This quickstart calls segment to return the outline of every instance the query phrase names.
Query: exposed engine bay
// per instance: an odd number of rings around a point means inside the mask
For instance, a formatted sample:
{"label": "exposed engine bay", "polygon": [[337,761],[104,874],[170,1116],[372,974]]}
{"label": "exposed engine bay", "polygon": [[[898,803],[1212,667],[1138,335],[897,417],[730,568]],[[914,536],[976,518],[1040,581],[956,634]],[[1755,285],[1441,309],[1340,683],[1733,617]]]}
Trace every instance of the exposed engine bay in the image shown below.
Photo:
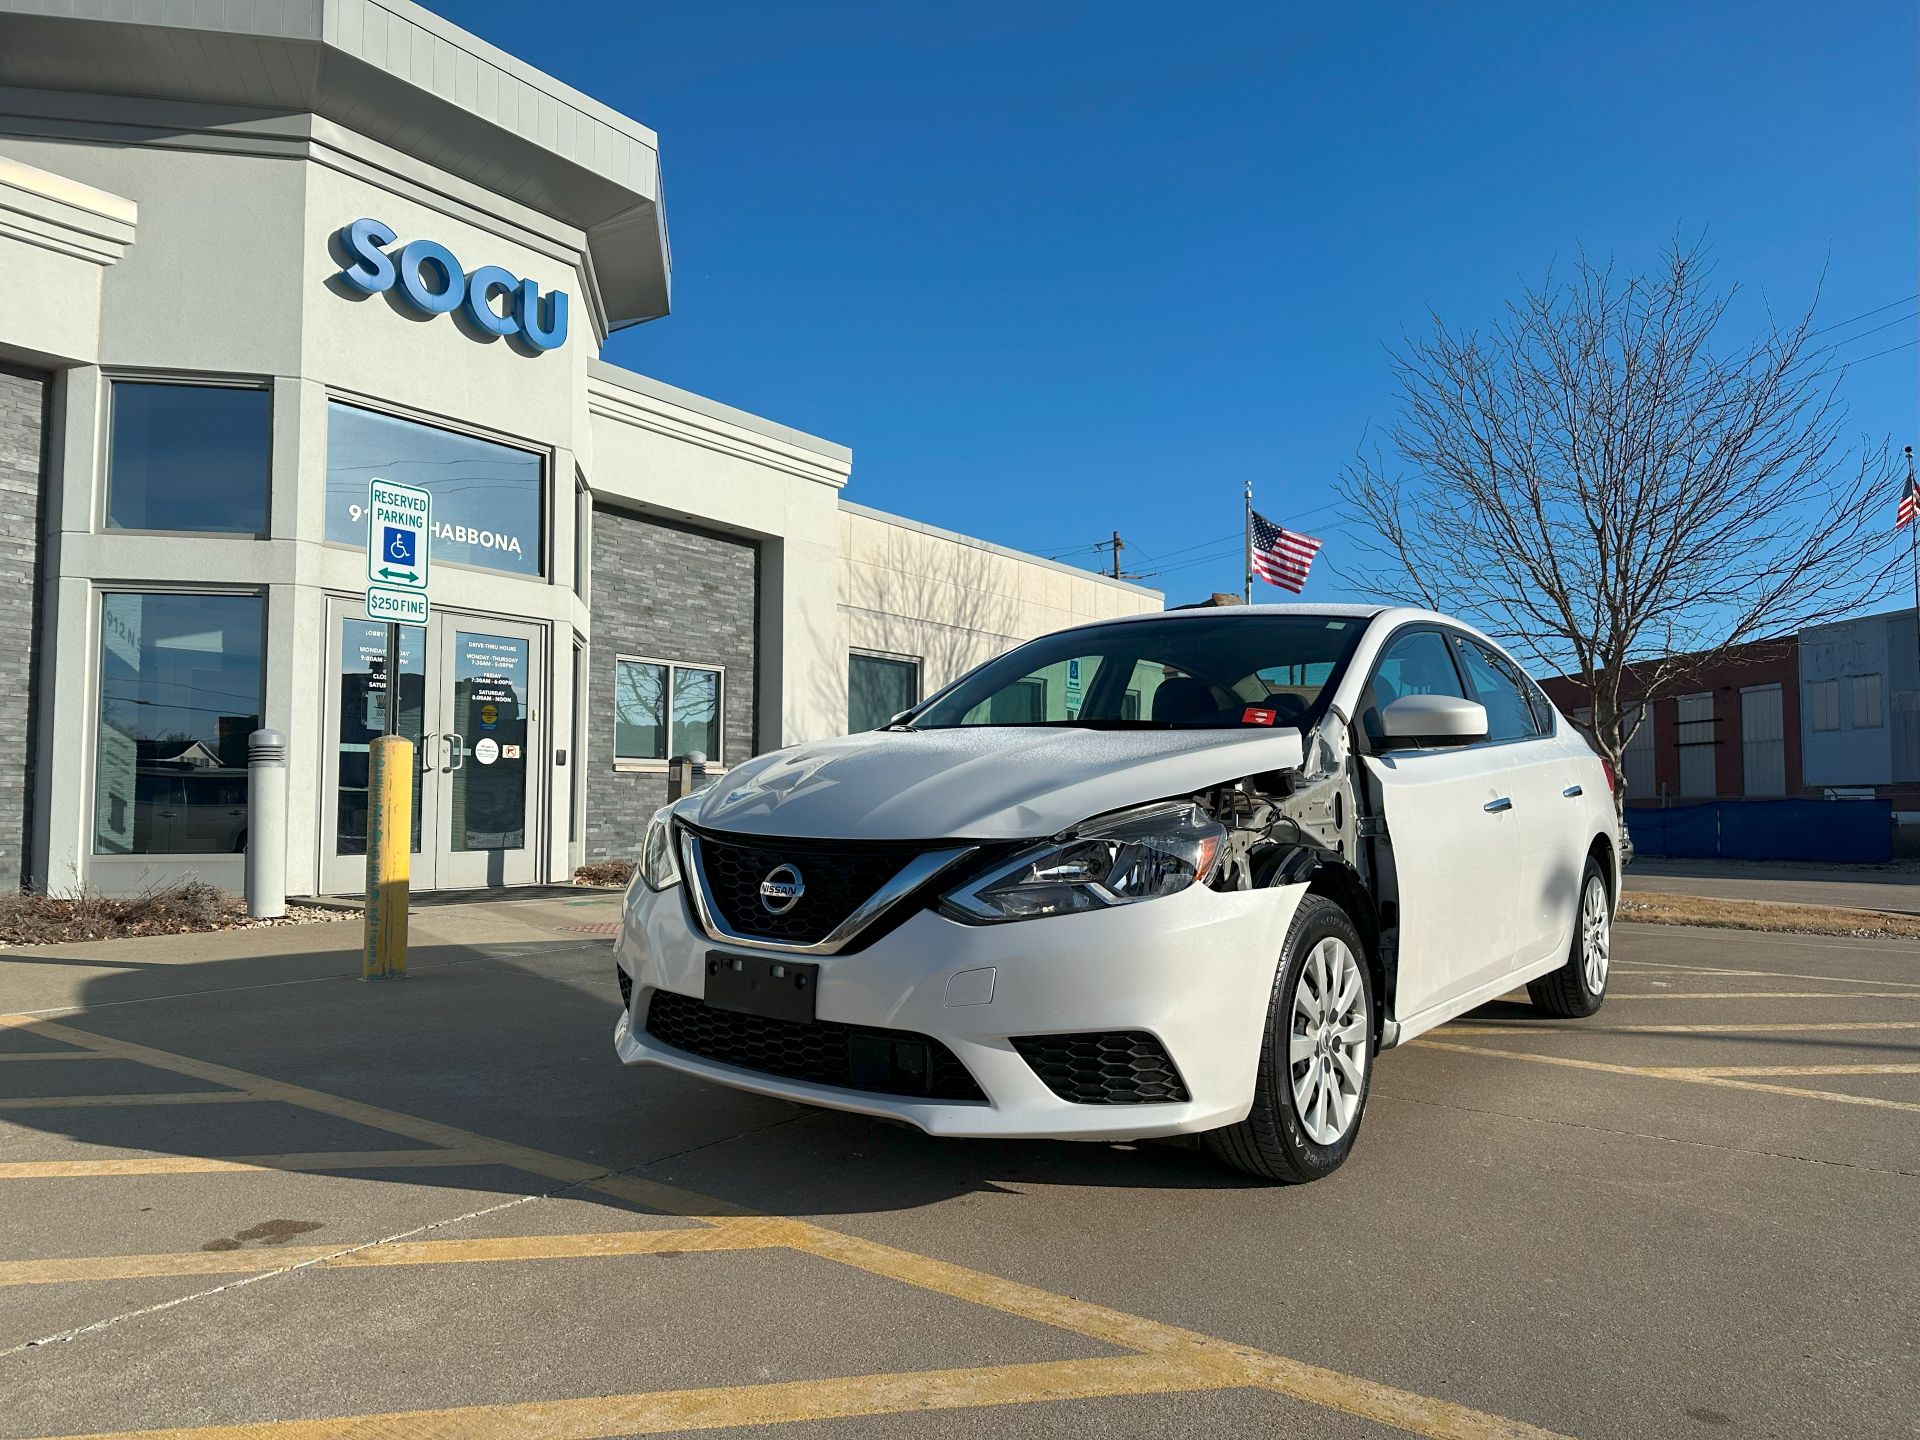
{"label": "exposed engine bay", "polygon": [[1355,754],[1352,721],[1332,706],[1318,725],[1304,733],[1304,757],[1298,769],[1257,774],[1195,794],[1192,801],[1228,832],[1210,884],[1218,890],[1246,890],[1281,884],[1309,883],[1343,902],[1366,931],[1378,965],[1384,1014],[1392,1014],[1398,914],[1391,856],[1377,804],[1369,799],[1370,784]]}

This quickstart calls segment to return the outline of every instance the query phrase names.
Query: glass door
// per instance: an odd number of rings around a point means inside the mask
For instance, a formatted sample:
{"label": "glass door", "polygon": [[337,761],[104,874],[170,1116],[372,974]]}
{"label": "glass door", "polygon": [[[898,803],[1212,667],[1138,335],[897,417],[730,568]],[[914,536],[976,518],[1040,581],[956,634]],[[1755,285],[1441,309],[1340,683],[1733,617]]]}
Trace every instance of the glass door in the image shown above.
{"label": "glass door", "polygon": [[546,769],[536,761],[542,750],[536,677],[542,673],[541,633],[537,627],[496,620],[449,616],[441,619],[436,673],[441,682],[436,756],[441,768],[437,828],[436,877],[440,887],[495,886],[529,883],[537,878],[536,847],[540,802],[531,780]]}
{"label": "glass door", "polygon": [[[517,622],[436,612],[428,629],[400,627],[398,732],[415,743],[411,883],[414,890],[525,884],[541,878],[537,857],[544,798],[533,782],[544,774],[539,688],[544,658],[542,629]],[[386,625],[366,620],[360,602],[339,598],[329,602],[327,745],[324,774],[322,889],[331,895],[364,892],[369,742],[386,731]]]}

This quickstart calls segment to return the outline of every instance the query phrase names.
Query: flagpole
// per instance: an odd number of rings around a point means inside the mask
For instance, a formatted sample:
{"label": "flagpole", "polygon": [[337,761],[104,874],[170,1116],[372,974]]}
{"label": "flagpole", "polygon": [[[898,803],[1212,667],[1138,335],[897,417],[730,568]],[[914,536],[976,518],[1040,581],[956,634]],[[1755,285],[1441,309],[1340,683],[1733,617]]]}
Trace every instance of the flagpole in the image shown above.
{"label": "flagpole", "polygon": [[[1250,480],[1245,483],[1243,503],[1244,544],[1243,549],[1244,581],[1244,603],[1252,604],[1253,576],[1252,558],[1251,501],[1252,488]],[[1916,586],[1920,587],[1920,578],[1916,579]],[[1909,459],[1911,468],[1911,453],[1909,448]],[[1915,593],[1920,597],[1920,588]],[[1920,569],[1915,574],[1920,577]]]}
{"label": "flagpole", "polygon": [[[1913,567],[1916,622],[1916,635],[1920,638],[1920,514],[1910,521],[1910,551]],[[1915,493],[1915,476],[1913,446],[1909,445],[1904,448],[1907,461],[1907,494]]]}

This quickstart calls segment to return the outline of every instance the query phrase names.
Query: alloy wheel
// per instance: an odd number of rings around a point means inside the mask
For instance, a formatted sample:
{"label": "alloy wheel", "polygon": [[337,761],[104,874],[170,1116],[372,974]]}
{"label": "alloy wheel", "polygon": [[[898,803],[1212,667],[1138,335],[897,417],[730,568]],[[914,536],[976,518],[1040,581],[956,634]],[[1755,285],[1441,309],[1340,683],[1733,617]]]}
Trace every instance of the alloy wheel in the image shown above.
{"label": "alloy wheel", "polygon": [[1291,1008],[1289,1071],[1294,1100],[1303,1128],[1314,1143],[1325,1147],[1339,1142],[1349,1132],[1359,1112],[1369,1060],[1369,1021],[1366,988],[1356,955],[1340,938],[1330,936],[1317,943],[1300,969]]}
{"label": "alloy wheel", "polygon": [[1582,974],[1587,991],[1596,997],[1604,993],[1610,960],[1610,919],[1606,888],[1598,875],[1589,876],[1583,897],[1581,923],[1582,928],[1581,947]]}

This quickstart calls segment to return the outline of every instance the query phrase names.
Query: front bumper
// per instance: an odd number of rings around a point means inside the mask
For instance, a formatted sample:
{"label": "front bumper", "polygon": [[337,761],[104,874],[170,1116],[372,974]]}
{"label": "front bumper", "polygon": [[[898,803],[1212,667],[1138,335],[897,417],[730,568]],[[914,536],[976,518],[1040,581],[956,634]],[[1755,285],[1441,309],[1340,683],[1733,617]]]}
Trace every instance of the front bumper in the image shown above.
{"label": "front bumper", "polygon": [[[613,1038],[623,1064],[656,1064],[751,1092],[903,1121],[934,1135],[1118,1140],[1197,1132],[1237,1122],[1248,1113],[1279,953],[1305,886],[1221,893],[1198,886],[1178,895],[1104,911],[988,926],[968,926],[924,910],[855,954],[801,957],[820,964],[816,1009],[819,1019],[919,1033],[947,1045],[987,1095],[985,1104],[902,1097],[793,1080],[700,1058],[663,1044],[646,1033],[647,1006],[658,989],[701,998],[709,953],[729,950],[700,931],[690,914],[683,885],[658,894],[637,883],[625,902],[615,960],[633,981],[631,1008],[622,1012]],[[1086,1104],[1060,1099],[1020,1055],[1009,1037],[1140,1030],[1158,1037],[1184,1079],[1190,1099],[1176,1103]]]}

